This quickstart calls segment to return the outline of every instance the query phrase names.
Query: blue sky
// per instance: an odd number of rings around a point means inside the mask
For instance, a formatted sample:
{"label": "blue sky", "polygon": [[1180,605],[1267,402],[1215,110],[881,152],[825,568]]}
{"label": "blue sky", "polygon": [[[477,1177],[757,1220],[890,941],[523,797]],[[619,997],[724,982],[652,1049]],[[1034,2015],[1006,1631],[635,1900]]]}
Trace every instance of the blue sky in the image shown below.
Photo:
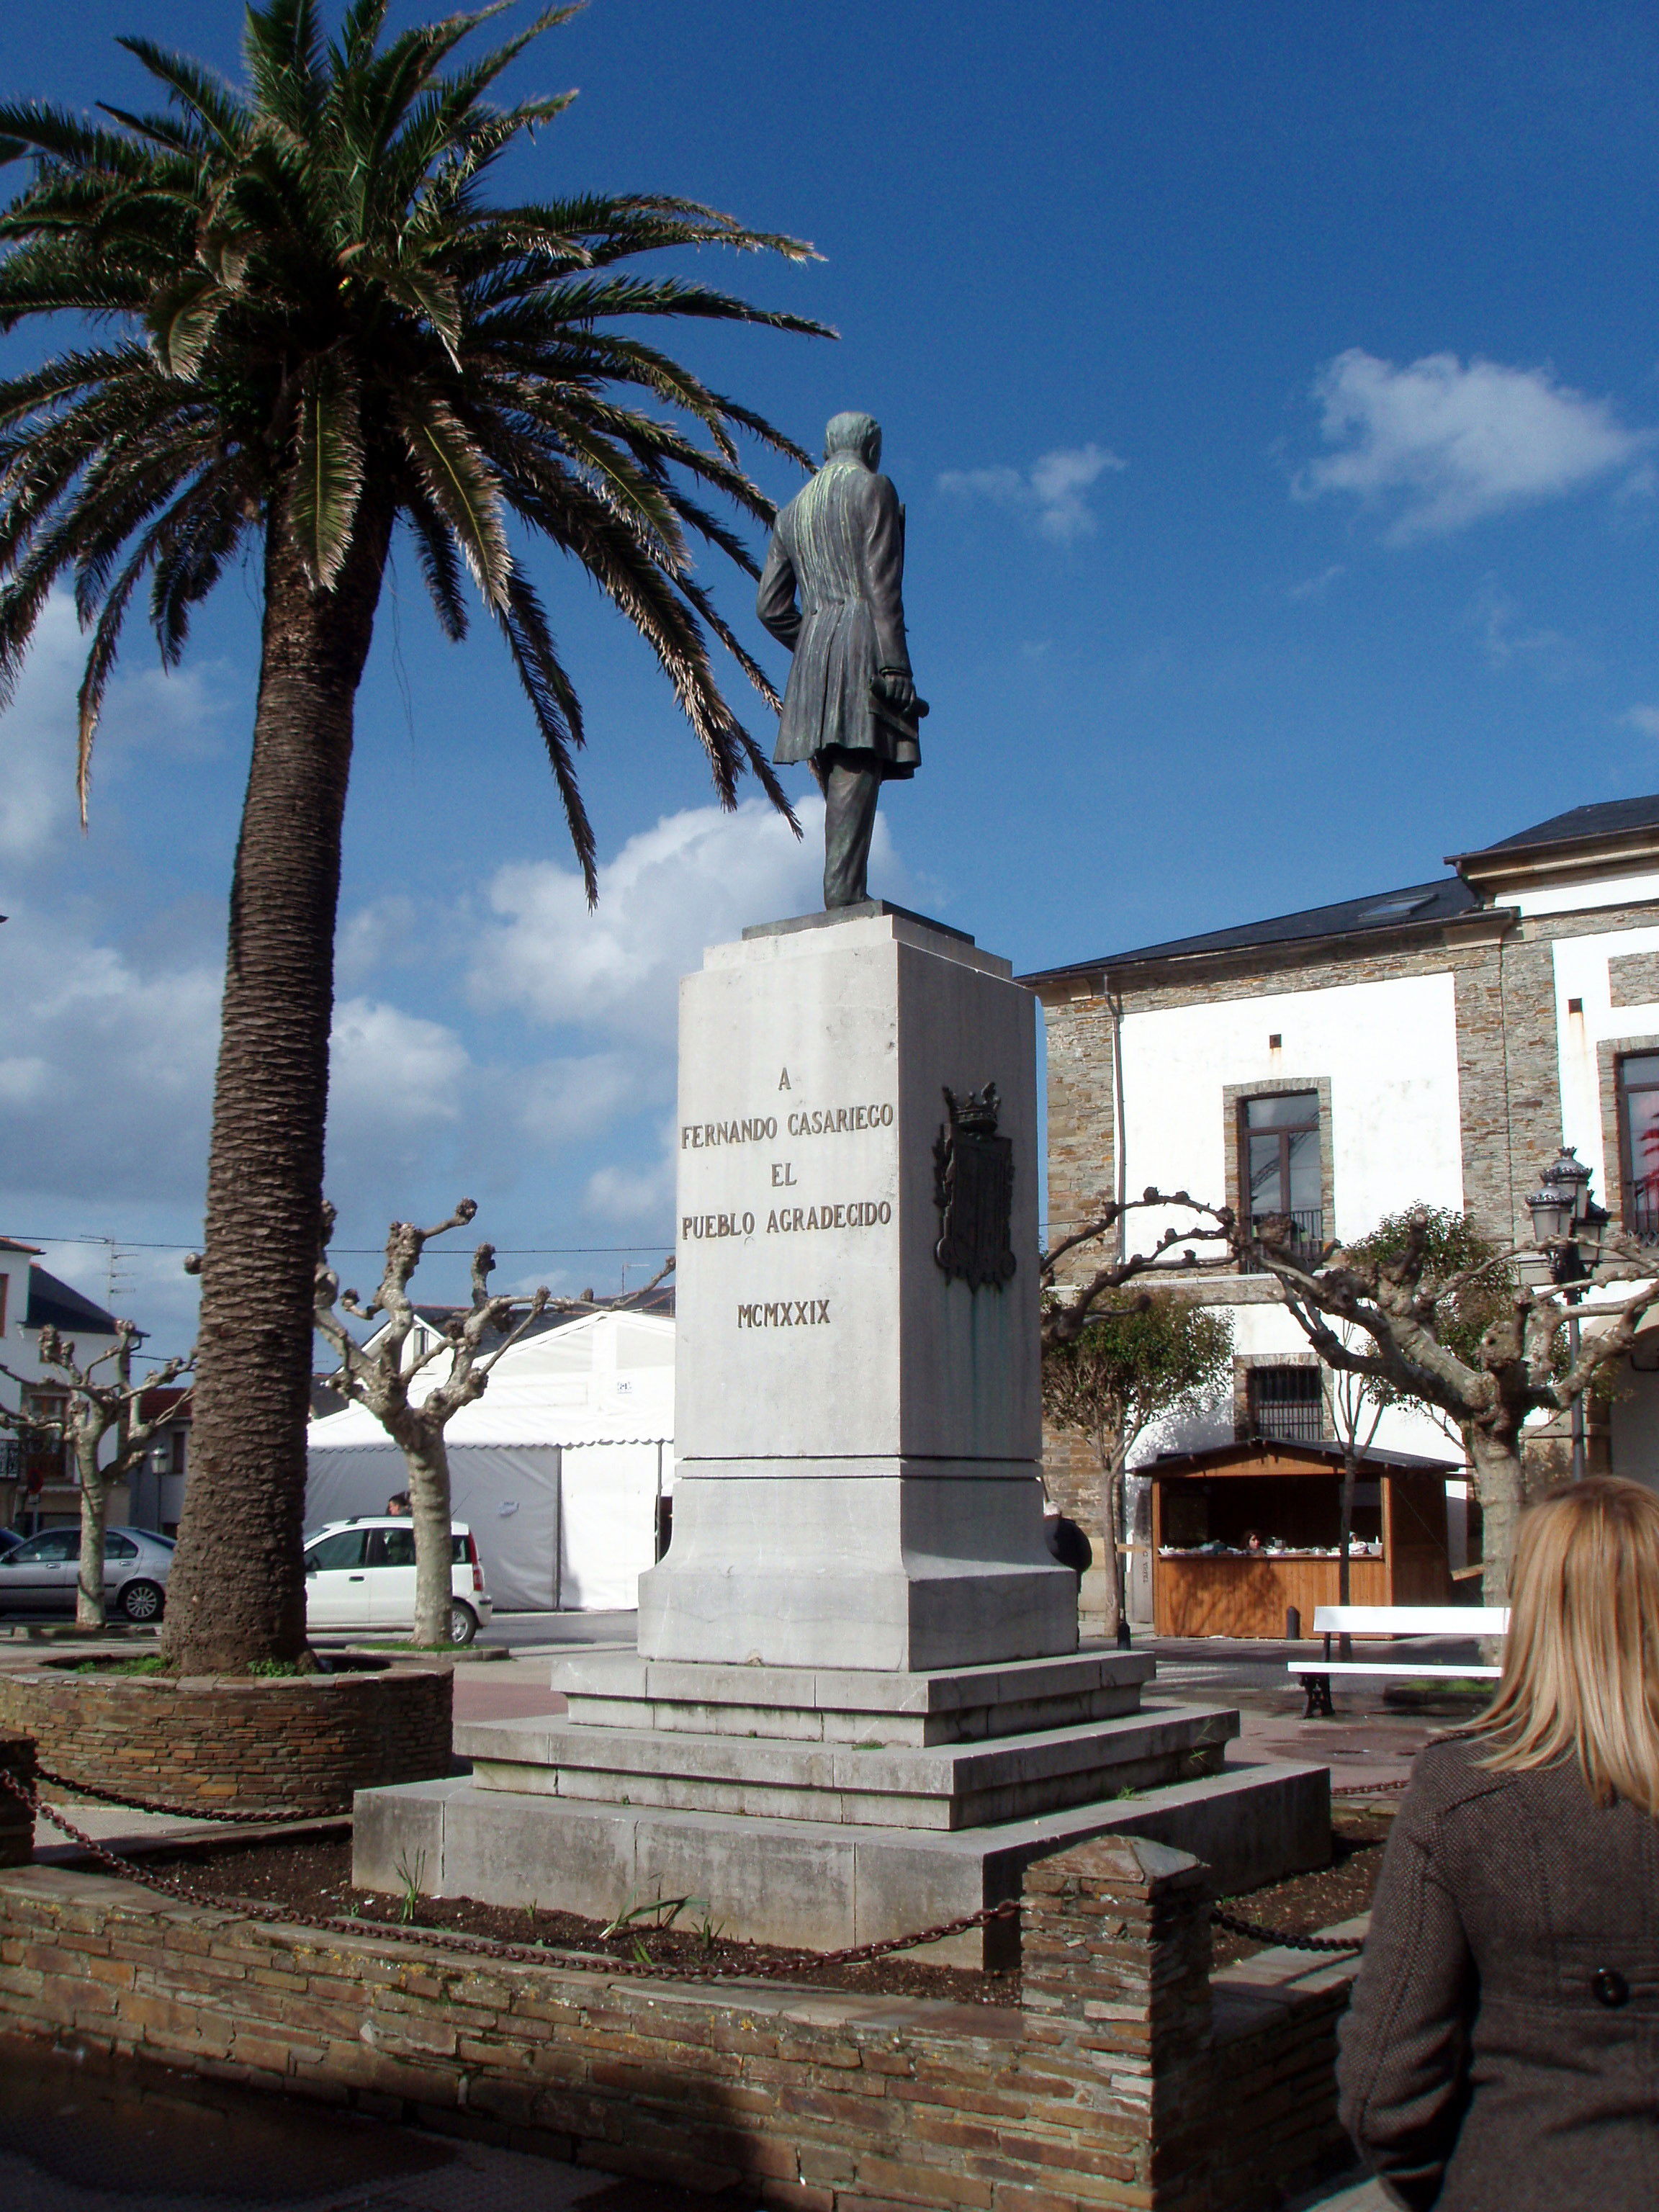
{"label": "blue sky", "polygon": [[[809,444],[838,407],[876,412],[909,520],[908,616],[919,684],[933,703],[922,775],[890,796],[874,884],[1032,968],[1436,875],[1443,857],[1575,804],[1659,788],[1659,649],[1655,648],[1659,332],[1650,306],[1659,125],[1659,18],[1608,6],[1367,4],[943,6],[599,0],[520,68],[522,89],[581,88],[576,106],[502,177],[513,193],[605,186],[681,191],[816,242],[821,262],[720,269],[750,295],[834,323],[839,343],[690,331],[684,354]],[[394,1212],[437,1218],[465,1190],[504,1250],[503,1279],[612,1286],[672,1234],[672,984],[709,939],[813,902],[816,863],[752,803],[727,823],[650,661],[574,573],[538,556],[547,598],[590,713],[586,787],[605,864],[599,916],[583,910],[538,745],[492,641],[441,644],[407,558],[398,562],[362,696],[342,911],[342,1011],[329,1171],[345,1246],[372,1246]],[[184,674],[166,682],[137,628],[100,740],[89,836],[71,817],[73,621],[58,608],[0,736],[0,1229],[121,1239],[125,1302],[170,1350],[190,1326],[173,1250],[198,1237],[224,905],[252,703],[254,584],[236,576],[205,615]],[[75,104],[137,99],[141,75],[112,39],[136,29],[234,69],[240,10],[227,0],[13,0],[0,29],[0,84]],[[51,1264],[100,1291],[107,1251],[53,1242]],[[744,578],[712,577],[757,642]],[[798,480],[768,462],[757,471],[781,498]],[[21,364],[40,342],[19,333],[0,357]]]}

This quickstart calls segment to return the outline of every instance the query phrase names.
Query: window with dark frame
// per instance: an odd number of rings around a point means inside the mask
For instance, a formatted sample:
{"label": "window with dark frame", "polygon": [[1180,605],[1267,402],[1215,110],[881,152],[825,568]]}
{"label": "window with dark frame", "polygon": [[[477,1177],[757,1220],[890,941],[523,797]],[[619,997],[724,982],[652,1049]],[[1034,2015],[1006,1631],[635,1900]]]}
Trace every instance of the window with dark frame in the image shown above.
{"label": "window with dark frame", "polygon": [[1325,1412],[1321,1370],[1317,1365],[1261,1365],[1248,1370],[1248,1401],[1251,1433],[1254,1437],[1304,1443],[1322,1441],[1325,1435]]}
{"label": "window with dark frame", "polygon": [[1621,1212],[1625,1232],[1646,1243],[1659,1243],[1659,1052],[1622,1055],[1616,1063],[1621,1154]]}
{"label": "window with dark frame", "polygon": [[1253,1235],[1267,1218],[1289,1217],[1296,1242],[1318,1247],[1324,1238],[1322,1152],[1319,1094],[1315,1091],[1249,1097],[1240,1102],[1239,1149],[1245,1206]]}

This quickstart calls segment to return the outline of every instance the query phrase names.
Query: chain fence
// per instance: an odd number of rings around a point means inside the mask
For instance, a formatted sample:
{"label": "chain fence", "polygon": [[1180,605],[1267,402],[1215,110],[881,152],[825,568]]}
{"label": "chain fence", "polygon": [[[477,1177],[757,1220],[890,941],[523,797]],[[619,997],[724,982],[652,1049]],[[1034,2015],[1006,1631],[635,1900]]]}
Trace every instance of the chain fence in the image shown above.
{"label": "chain fence", "polygon": [[[787,1978],[805,1970],[869,1963],[1018,1917],[1020,1901],[1013,1899],[916,1933],[825,1953],[803,1951],[785,1958],[730,1965],[657,1962],[542,1944],[516,1945],[502,1940],[349,1916],[321,1917],[265,1901],[227,1898],[127,1860],[95,1840],[2,1768],[0,1784],[111,1872],[177,1901],[260,1922],[438,1945],[465,1954],[663,1978],[729,1979]],[[313,1814],[227,1810],[211,1812],[161,1805],[63,1778],[40,1768],[39,1780],[120,1808],[236,1825],[282,1826],[327,1817]],[[1364,1938],[1340,1939],[1302,1935],[1230,1914],[1217,1905],[1211,1909],[1211,1923],[1231,1934],[1267,1945],[1320,1954],[1352,1954],[1364,1949]],[[1332,1796],[1371,1796],[1405,1790],[1410,1778],[1332,1790]]]}
{"label": "chain fence", "polygon": [[320,1916],[267,1901],[223,1897],[124,1858],[85,1832],[2,1767],[0,1786],[29,1807],[107,1870],[178,1902],[261,1923],[441,1948],[461,1954],[648,1978],[703,1981],[720,1979],[789,1979],[806,1970],[862,1964],[1018,1917],[1021,1902],[1013,1899],[917,1933],[825,1953],[804,1951],[778,1958],[732,1964],[649,1961],[540,1943],[522,1946],[498,1939],[353,1916]]}

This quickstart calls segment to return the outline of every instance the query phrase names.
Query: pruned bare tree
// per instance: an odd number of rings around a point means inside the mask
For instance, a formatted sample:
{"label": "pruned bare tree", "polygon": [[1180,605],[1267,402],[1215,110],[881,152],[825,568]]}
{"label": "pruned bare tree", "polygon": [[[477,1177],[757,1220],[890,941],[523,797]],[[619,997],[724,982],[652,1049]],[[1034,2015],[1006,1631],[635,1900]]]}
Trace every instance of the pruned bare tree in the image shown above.
{"label": "pruned bare tree", "polygon": [[[490,1293],[488,1282],[495,1265],[495,1246],[483,1243],[472,1254],[471,1304],[447,1318],[437,1342],[421,1351],[410,1349],[418,1317],[408,1288],[428,1242],[451,1230],[471,1223],[478,1209],[473,1200],[463,1199],[449,1218],[428,1230],[395,1221],[388,1231],[383,1276],[373,1300],[365,1306],[354,1289],[343,1291],[326,1257],[336,1212],[325,1205],[315,1279],[315,1326],[341,1362],[328,1381],[341,1395],[370,1411],[398,1445],[407,1465],[416,1562],[416,1644],[441,1646],[452,1642],[451,1480],[444,1430],[456,1412],[482,1397],[497,1363],[544,1312],[578,1315],[608,1310],[592,1298],[553,1298],[544,1285],[529,1296]],[[368,1346],[356,1341],[342,1317],[383,1323]],[[650,1282],[617,1304],[629,1308],[646,1299],[673,1269],[672,1259]],[[448,1365],[435,1381],[428,1371],[446,1358]]]}
{"label": "pruned bare tree", "polygon": [[[1085,1224],[1039,1255],[1040,1281],[1044,1294],[1042,1333],[1043,1349],[1072,1342],[1082,1334],[1101,1302],[1133,1280],[1158,1271],[1189,1274],[1231,1268],[1236,1258],[1236,1218],[1233,1209],[1194,1200],[1183,1189],[1167,1195],[1149,1186],[1139,1199],[1123,1201],[1097,1197]],[[1149,1252],[1129,1253],[1123,1249],[1128,1216],[1139,1210],[1183,1208],[1194,1219],[1185,1229],[1168,1224]],[[1087,1273],[1074,1273],[1076,1259],[1116,1230],[1121,1252],[1116,1259],[1097,1263],[1091,1255]],[[1221,1245],[1220,1252],[1199,1252],[1199,1246]],[[1074,1269],[1061,1270],[1066,1261],[1074,1261]]]}
{"label": "pruned bare tree", "polygon": [[[1534,1246],[1492,1252],[1449,1274],[1436,1270],[1435,1212],[1419,1206],[1400,1218],[1401,1233],[1381,1249],[1374,1238],[1350,1249],[1334,1243],[1310,1252],[1286,1216],[1257,1222],[1250,1242],[1255,1265],[1276,1279],[1283,1302],[1323,1363],[1337,1372],[1358,1376],[1447,1415],[1467,1435],[1484,1516],[1483,1601],[1491,1607],[1506,1606],[1516,1526],[1527,1492],[1520,1447],[1523,1424],[1534,1413],[1566,1412],[1629,1347],[1645,1314],[1659,1301],[1654,1254],[1624,1238],[1603,1243],[1613,1263],[1597,1271],[1599,1285],[1636,1285],[1620,1304],[1598,1310],[1576,1359],[1564,1358],[1560,1344],[1567,1312],[1561,1287],[1525,1283],[1516,1263],[1540,1257]],[[1508,1283],[1474,1344],[1459,1351],[1450,1342],[1471,1292],[1495,1282]]]}
{"label": "pruned bare tree", "polygon": [[[148,1420],[137,1417],[140,1401],[147,1393],[168,1387],[193,1365],[195,1352],[167,1360],[137,1382],[131,1378],[132,1358],[143,1334],[131,1320],[116,1320],[116,1345],[82,1364],[73,1343],[49,1325],[40,1329],[39,1358],[68,1397],[61,1415],[0,1406],[0,1425],[40,1446],[69,1450],[82,1500],[76,1620],[78,1627],[96,1628],[105,1626],[105,1539],[110,1492],[141,1465],[155,1436],[188,1414],[191,1392],[155,1412]],[[0,1372],[27,1392],[46,1378],[27,1378],[0,1364]],[[100,1455],[112,1434],[116,1449],[106,1460]]]}

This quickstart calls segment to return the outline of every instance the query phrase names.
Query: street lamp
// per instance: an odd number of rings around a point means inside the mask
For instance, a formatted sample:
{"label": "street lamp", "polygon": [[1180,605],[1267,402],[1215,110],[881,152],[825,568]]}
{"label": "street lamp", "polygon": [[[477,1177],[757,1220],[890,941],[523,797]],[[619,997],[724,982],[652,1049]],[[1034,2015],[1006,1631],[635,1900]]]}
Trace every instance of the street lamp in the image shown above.
{"label": "street lamp", "polygon": [[[1567,1307],[1570,1358],[1576,1369],[1581,1347],[1577,1304],[1591,1279],[1609,1214],[1589,1196],[1593,1171],[1577,1159],[1575,1147],[1564,1146],[1556,1161],[1546,1170],[1541,1188],[1527,1200],[1536,1243],[1547,1256],[1551,1281],[1563,1289]],[[1587,1469],[1583,1393],[1576,1395],[1571,1407],[1572,1472],[1575,1481],[1583,1479]]]}

